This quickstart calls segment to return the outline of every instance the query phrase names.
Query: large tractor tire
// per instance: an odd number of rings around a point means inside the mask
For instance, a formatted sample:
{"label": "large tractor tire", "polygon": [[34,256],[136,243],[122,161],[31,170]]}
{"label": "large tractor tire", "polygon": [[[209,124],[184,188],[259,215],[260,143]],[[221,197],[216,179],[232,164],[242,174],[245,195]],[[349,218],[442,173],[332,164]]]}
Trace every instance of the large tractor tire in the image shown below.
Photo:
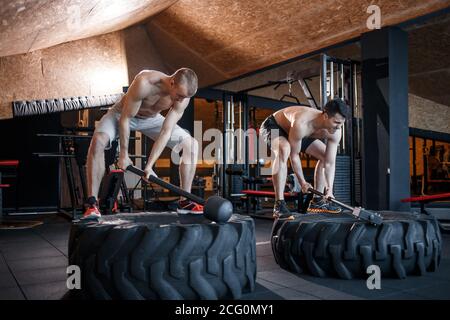
{"label": "large tractor tire", "polygon": [[188,216],[179,216],[174,213],[143,213],[135,214],[104,216],[98,221],[80,220],[73,223],[69,243],[69,263],[81,267],[81,290],[78,290],[77,298],[110,299],[162,299],[167,300],[190,299],[239,299],[243,293],[254,291],[256,276],[256,250],[254,221],[250,218],[234,214],[227,223],[220,224],[212,222],[202,217]]}
{"label": "large tractor tire", "polygon": [[384,220],[383,224],[377,227],[358,220],[348,215],[312,214],[300,215],[294,220],[279,220],[275,221],[272,232],[272,247],[276,262],[284,269],[296,273],[306,273],[319,277],[336,277],[347,279],[368,277],[367,268],[372,265],[379,266],[382,277],[404,278],[408,275],[422,275],[436,270],[440,262],[441,252],[441,236],[439,227],[435,218],[429,215],[389,212],[380,212]]}

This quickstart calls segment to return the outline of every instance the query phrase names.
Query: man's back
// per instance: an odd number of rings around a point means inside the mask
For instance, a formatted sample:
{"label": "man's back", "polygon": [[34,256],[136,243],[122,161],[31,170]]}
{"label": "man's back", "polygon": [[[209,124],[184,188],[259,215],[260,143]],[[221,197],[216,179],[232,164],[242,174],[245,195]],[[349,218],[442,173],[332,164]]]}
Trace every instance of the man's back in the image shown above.
{"label": "man's back", "polygon": [[[144,70],[136,75],[131,85],[138,84],[139,87],[148,92],[142,102],[138,112],[135,118],[148,118],[153,117],[162,111],[170,108],[173,104],[173,102],[169,95],[161,90],[160,83],[162,78],[168,76],[162,72],[151,70]],[[117,112],[121,113],[125,99],[134,99],[135,91],[129,91],[112,107]]]}
{"label": "man's back", "polygon": [[327,133],[321,131],[323,130],[318,130],[321,132],[316,132],[312,126],[312,121],[322,114],[322,111],[308,107],[302,106],[292,106],[280,110],[274,113],[273,115],[275,119],[278,124],[285,132],[289,134],[289,129],[295,125],[302,126],[308,134],[306,136],[312,135],[316,135],[321,138]]}

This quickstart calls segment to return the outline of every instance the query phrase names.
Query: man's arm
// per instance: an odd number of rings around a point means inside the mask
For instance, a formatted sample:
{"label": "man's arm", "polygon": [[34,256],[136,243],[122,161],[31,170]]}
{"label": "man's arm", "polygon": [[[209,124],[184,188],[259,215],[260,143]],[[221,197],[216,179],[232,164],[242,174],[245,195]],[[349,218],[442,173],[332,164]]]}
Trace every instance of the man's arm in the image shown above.
{"label": "man's arm", "polygon": [[188,104],[190,99],[186,98],[180,103],[176,102],[172,108],[168,112],[162,126],[161,131],[158,137],[155,141],[148,159],[145,171],[148,177],[153,171],[152,169],[157,159],[158,159],[170,138],[172,133],[173,129],[182,116]]}
{"label": "man's arm", "polygon": [[144,78],[138,75],[133,81],[128,90],[124,98],[124,102],[119,123],[120,150],[119,161],[119,167],[125,170],[128,165],[133,164],[129,158],[128,151],[130,131],[129,124],[130,119],[134,117],[138,112],[144,98],[152,93],[153,86]]}
{"label": "man's arm", "polygon": [[334,183],[335,171],[336,156],[339,143],[341,139],[342,133],[342,129],[340,129],[331,137],[327,140],[325,155],[325,161],[324,168],[325,176],[327,191],[327,196],[333,196],[333,187]]}
{"label": "man's arm", "polygon": [[294,125],[291,128],[289,132],[290,154],[290,159],[292,168],[297,177],[302,188],[302,191],[305,192],[308,190],[306,189],[312,186],[305,180],[302,168],[300,156],[302,139],[303,137],[303,133],[300,124],[294,121]]}

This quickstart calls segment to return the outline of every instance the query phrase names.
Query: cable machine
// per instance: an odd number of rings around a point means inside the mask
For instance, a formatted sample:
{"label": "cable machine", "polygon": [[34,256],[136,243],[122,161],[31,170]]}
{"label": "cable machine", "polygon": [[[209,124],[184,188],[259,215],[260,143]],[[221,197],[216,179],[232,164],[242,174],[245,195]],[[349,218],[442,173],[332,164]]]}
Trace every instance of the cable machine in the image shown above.
{"label": "cable machine", "polygon": [[357,205],[361,203],[361,119],[361,112],[358,100],[357,71],[358,63],[351,60],[345,60],[332,57],[322,53],[320,60],[321,61],[320,76],[320,105],[322,110],[329,99],[333,99],[338,97],[344,100],[350,108],[351,114],[351,119],[345,123],[342,129],[342,138],[336,159],[335,188],[335,194],[336,198],[346,203],[350,203]]}

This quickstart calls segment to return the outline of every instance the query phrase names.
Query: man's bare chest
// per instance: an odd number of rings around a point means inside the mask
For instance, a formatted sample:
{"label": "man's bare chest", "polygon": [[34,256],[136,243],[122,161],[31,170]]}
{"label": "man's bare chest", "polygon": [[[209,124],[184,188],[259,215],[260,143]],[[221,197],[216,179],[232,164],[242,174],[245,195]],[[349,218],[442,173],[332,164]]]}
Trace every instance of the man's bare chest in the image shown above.
{"label": "man's bare chest", "polygon": [[316,139],[325,139],[329,138],[329,134],[327,130],[325,129],[320,129],[318,130],[312,130],[306,133],[306,137],[308,137]]}
{"label": "man's bare chest", "polygon": [[173,103],[173,102],[169,96],[166,97],[156,97],[146,98],[143,100],[141,105],[137,114],[138,117],[146,117],[154,115],[168,109],[172,107]]}

